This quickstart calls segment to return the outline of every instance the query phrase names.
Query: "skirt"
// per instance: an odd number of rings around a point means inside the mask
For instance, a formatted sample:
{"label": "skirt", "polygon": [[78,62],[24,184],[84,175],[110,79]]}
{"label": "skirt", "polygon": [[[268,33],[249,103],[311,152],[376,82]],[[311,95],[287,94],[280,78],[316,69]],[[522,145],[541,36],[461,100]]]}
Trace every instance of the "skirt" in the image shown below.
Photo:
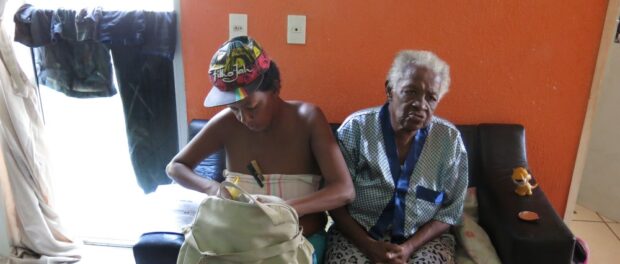
{"label": "skirt", "polygon": [[[450,234],[443,234],[438,237],[426,243],[413,254],[407,264],[438,264],[442,263],[455,264],[455,238]],[[325,264],[371,264],[370,260],[353,244],[332,226],[328,234],[327,251],[325,255]],[[389,242],[389,237],[384,240]]]}

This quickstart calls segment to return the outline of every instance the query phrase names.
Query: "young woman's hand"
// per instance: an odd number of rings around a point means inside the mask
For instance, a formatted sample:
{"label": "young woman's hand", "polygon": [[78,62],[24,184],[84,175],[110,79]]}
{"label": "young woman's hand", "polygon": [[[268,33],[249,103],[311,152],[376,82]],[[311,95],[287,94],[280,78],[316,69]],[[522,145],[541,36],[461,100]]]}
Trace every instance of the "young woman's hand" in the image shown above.
{"label": "young woman's hand", "polygon": [[[216,193],[217,196],[228,199],[233,199],[231,194],[229,190],[221,185],[222,184],[218,184],[218,189]],[[208,194],[209,194],[209,191],[204,192]]]}

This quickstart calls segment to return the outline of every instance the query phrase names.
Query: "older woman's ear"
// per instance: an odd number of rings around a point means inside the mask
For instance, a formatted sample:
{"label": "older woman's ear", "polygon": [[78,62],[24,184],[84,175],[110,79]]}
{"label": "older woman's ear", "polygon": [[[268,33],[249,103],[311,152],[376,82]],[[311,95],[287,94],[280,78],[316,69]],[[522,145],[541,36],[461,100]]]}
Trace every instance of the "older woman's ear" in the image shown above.
{"label": "older woman's ear", "polygon": [[389,80],[386,80],[385,83],[385,89],[388,101],[391,101],[392,97],[391,93],[392,89],[392,87],[390,85]]}

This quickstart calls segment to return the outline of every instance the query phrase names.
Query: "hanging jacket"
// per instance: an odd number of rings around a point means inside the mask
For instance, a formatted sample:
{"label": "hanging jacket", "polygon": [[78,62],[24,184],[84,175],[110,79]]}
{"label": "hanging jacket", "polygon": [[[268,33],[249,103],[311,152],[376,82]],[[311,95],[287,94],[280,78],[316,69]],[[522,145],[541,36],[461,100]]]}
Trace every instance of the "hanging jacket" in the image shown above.
{"label": "hanging jacket", "polygon": [[[23,44],[34,48],[35,65],[37,69],[37,79],[40,84],[64,93],[69,96],[82,98],[87,97],[104,97],[111,96],[117,93],[113,82],[111,58],[109,48],[88,36],[93,36],[97,33],[96,26],[83,27],[89,23],[85,20],[76,20],[76,11],[60,9],[52,11],[35,9],[32,5],[24,4],[14,16],[16,27],[15,40]],[[77,24],[82,25],[78,35]]]}
{"label": "hanging jacket", "polygon": [[165,166],[178,151],[175,89],[172,60],[174,55],[176,40],[176,15],[172,12],[127,11],[104,11],[99,8],[78,10],[41,10],[27,4],[22,6],[14,17],[16,24],[16,41],[34,48],[39,83],[74,97],[89,97],[110,96],[117,92],[112,83],[112,68],[110,53],[113,59],[115,75],[124,111],[128,145],[134,171],[139,185],[146,193],[154,191],[158,185],[171,183],[165,172]]}

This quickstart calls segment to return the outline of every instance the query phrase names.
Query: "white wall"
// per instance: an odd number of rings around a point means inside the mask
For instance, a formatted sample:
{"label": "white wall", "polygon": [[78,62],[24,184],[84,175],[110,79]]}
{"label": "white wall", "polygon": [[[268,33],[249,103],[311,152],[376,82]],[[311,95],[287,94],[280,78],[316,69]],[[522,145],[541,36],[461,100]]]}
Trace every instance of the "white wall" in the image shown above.
{"label": "white wall", "polygon": [[605,73],[596,107],[596,114],[593,119],[591,135],[583,176],[577,200],[578,204],[599,212],[608,217],[616,220],[620,220],[620,183],[620,103],[620,66],[620,43],[613,43],[610,48]]}
{"label": "white wall", "polygon": [[180,9],[180,0],[174,0],[174,10],[177,15],[177,35],[176,50],[174,56],[173,64],[175,84],[175,92],[177,115],[178,138],[179,150],[183,148],[188,143],[188,139],[187,113],[185,87],[184,70],[182,54],[182,42],[180,27],[181,14]]}

